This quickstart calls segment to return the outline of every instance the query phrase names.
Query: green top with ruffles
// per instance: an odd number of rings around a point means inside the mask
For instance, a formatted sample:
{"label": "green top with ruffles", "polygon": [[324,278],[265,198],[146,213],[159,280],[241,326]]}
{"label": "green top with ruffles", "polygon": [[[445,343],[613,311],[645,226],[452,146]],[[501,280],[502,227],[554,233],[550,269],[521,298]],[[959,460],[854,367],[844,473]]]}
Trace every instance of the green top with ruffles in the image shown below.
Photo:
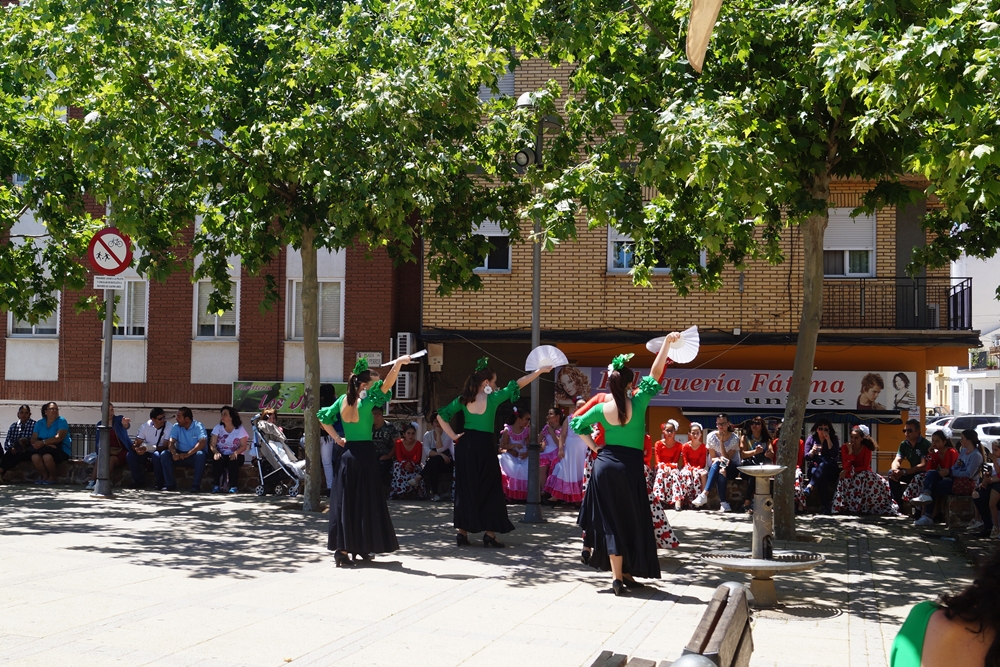
{"label": "green top with ruffles", "polygon": [[603,426],[605,444],[629,447],[642,450],[646,433],[645,412],[651,399],[662,391],[662,385],[653,376],[644,376],[640,382],[637,390],[632,399],[632,416],[626,425],[613,425],[608,422],[604,414],[604,402],[596,404],[585,415],[571,418],[570,425],[576,434],[590,434],[592,424],[599,423]]}
{"label": "green top with ruffles", "polygon": [[508,400],[515,401],[520,398],[520,389],[516,381],[512,380],[504,388],[487,395],[487,406],[484,414],[474,414],[469,411],[467,405],[462,404],[459,397],[455,398],[452,402],[438,411],[438,415],[446,421],[450,421],[452,417],[460,411],[464,412],[465,420],[464,429],[489,433],[493,433],[495,426],[495,413],[500,404]]}
{"label": "green top with ruffles", "polygon": [[891,667],[920,667],[924,642],[928,624],[932,615],[940,608],[938,604],[932,601],[923,601],[913,607],[895,639],[891,648],[890,661]]}
{"label": "green top with ruffles", "polygon": [[[370,385],[365,398],[358,401],[359,422],[350,423],[345,420],[341,420],[344,428],[344,436],[347,441],[372,441],[374,419],[372,413],[372,409],[388,403],[392,396],[392,392],[383,392],[381,389],[383,382],[379,380]],[[342,394],[331,406],[320,409],[317,413],[318,420],[323,424],[332,425],[340,414],[342,406],[346,399],[346,394]]]}

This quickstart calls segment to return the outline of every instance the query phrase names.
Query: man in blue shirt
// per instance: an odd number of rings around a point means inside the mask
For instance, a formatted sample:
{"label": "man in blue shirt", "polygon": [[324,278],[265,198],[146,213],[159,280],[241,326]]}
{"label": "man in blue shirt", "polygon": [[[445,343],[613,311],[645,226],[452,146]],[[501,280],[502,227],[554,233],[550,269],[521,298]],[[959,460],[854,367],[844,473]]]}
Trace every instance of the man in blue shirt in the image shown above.
{"label": "man in blue shirt", "polygon": [[180,407],[175,415],[176,424],[171,430],[167,444],[169,455],[161,456],[162,471],[165,484],[163,490],[170,491],[176,490],[174,467],[180,465],[194,468],[194,478],[191,491],[196,493],[200,491],[202,477],[206,462],[206,453],[207,434],[202,424],[194,420],[192,412],[188,407]]}

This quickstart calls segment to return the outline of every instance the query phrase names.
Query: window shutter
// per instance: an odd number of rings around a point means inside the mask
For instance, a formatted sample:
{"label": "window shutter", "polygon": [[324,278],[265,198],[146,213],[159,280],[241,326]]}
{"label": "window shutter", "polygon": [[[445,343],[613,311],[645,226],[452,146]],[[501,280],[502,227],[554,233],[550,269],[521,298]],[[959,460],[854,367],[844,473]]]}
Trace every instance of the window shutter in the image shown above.
{"label": "window shutter", "polygon": [[853,209],[847,208],[831,208],[829,212],[829,221],[824,236],[824,250],[875,250],[875,235],[876,217],[872,215],[863,215],[853,218],[849,215]]}
{"label": "window shutter", "polygon": [[212,286],[210,282],[198,282],[198,312],[197,316],[198,332],[198,336],[215,336],[215,315],[207,312],[209,300],[209,296],[212,290]]}
{"label": "window shutter", "polygon": [[293,338],[301,340],[304,336],[304,331],[302,313],[302,295],[301,291],[302,287],[302,282],[293,282],[294,297],[293,316]]}
{"label": "window shutter", "polygon": [[320,286],[320,312],[319,317],[320,337],[340,338],[341,334],[340,318],[341,292],[341,284],[337,282],[322,282]]}
{"label": "window shutter", "polygon": [[126,333],[129,335],[145,335],[145,319],[146,307],[147,285],[146,281],[134,281],[128,283],[127,286],[129,291],[127,329]]}

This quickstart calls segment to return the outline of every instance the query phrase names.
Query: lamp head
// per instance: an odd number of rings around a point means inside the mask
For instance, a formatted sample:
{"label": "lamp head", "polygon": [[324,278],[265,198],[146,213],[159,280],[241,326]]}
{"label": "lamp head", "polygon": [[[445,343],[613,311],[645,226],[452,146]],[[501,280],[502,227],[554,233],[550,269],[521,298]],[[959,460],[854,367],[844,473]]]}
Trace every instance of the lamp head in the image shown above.
{"label": "lamp head", "polygon": [[535,107],[535,94],[530,92],[526,92],[520,95],[516,103],[516,108],[531,108]]}
{"label": "lamp head", "polygon": [[535,152],[530,148],[526,147],[516,153],[514,157],[515,164],[519,167],[526,167],[536,162],[536,157]]}

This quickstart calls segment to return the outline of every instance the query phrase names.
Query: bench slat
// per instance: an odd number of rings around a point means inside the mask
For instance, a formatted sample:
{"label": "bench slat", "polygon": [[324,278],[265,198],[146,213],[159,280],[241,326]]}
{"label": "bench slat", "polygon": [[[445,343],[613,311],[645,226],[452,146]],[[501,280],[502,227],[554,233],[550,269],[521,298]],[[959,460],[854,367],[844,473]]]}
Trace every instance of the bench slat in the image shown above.
{"label": "bench slat", "polygon": [[658,667],[655,661],[639,658],[634,657],[628,661],[626,667]]}
{"label": "bench slat", "polygon": [[699,654],[703,653],[710,640],[713,633],[726,606],[726,602],[729,595],[729,588],[720,585],[715,591],[696,629],[684,650],[684,654],[692,653]]}
{"label": "bench slat", "polygon": [[737,649],[731,663],[732,667],[749,667],[750,659],[753,649],[753,642],[750,624],[748,622],[744,628],[743,634]]}
{"label": "bench slat", "polygon": [[596,660],[592,663],[591,667],[625,667],[628,658],[626,655],[616,654],[611,651],[602,651]]}
{"label": "bench slat", "polygon": [[703,653],[708,657],[712,658],[722,667],[729,667],[732,663],[749,620],[749,612],[745,589],[739,588],[732,593],[717,626],[718,630],[714,632]]}

